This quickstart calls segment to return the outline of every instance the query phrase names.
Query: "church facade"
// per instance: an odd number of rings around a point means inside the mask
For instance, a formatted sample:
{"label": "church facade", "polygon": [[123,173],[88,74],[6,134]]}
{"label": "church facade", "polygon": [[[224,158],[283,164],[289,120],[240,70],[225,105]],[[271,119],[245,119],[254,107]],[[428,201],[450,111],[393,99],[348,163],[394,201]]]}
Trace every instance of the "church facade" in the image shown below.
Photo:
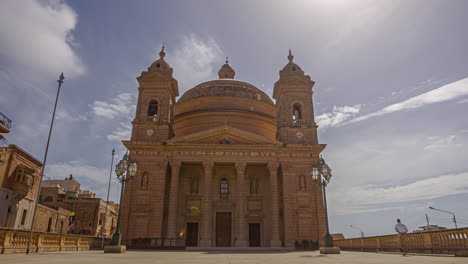
{"label": "church facade", "polygon": [[123,142],[129,151],[131,159],[138,163],[138,171],[135,177],[128,180],[121,207],[123,242],[130,247],[186,246],[199,247],[294,247],[296,241],[309,240],[320,241],[326,233],[325,217],[321,187],[312,181],[311,172],[325,146],[318,143],[312,96],[314,83],[293,60],[291,52],[288,57],[289,61],[280,72],[279,80],[274,84],[273,102],[267,94],[250,84],[234,79],[235,71],[227,61],[219,71],[219,79],[202,83],[189,90],[176,101],[179,94],[177,80],[173,78],[173,70],[166,61],[164,47],[160,53],[160,58],[138,77],[139,93],[131,139]]}

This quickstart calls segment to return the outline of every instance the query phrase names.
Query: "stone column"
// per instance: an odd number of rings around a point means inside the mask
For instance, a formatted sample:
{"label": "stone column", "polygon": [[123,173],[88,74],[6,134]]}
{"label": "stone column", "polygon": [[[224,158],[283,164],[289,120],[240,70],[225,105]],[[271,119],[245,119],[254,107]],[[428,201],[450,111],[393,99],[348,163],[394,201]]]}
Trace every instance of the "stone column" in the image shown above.
{"label": "stone column", "polygon": [[281,242],[279,232],[279,217],[278,192],[277,175],[277,171],[279,164],[278,162],[269,162],[268,164],[269,174],[269,178],[271,190],[271,205],[272,217],[271,215],[272,223],[272,227],[271,236],[270,247],[281,247]]}
{"label": "stone column", "polygon": [[172,170],[170,190],[169,206],[168,219],[168,238],[176,238],[178,233],[177,226],[178,199],[179,179],[179,174],[181,165],[181,161],[173,161],[172,164]]}
{"label": "stone column", "polygon": [[213,231],[212,218],[212,184],[213,170],[214,162],[209,162],[203,162],[204,170],[204,182],[202,194],[201,222],[201,234],[200,247],[212,247],[212,235]]}
{"label": "stone column", "polygon": [[245,216],[246,210],[246,203],[245,180],[245,176],[246,162],[236,162],[235,167],[236,167],[237,175],[236,182],[237,180],[237,197],[236,201],[237,215],[236,219],[237,225],[237,233],[235,245],[237,247],[248,247],[247,234],[247,225]]}

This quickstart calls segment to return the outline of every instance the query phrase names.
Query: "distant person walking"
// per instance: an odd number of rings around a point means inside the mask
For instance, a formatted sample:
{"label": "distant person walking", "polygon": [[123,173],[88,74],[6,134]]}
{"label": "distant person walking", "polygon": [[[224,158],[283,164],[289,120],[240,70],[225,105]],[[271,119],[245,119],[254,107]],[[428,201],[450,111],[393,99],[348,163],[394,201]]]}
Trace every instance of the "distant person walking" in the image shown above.
{"label": "distant person walking", "polygon": [[[406,225],[402,224],[400,219],[397,219],[397,224],[395,225],[395,229],[399,236],[400,236],[404,235],[408,233],[408,229],[407,229]],[[403,256],[407,256],[406,255],[408,251],[408,247],[407,249],[406,244],[403,238],[400,239],[401,243],[401,251],[403,254]]]}

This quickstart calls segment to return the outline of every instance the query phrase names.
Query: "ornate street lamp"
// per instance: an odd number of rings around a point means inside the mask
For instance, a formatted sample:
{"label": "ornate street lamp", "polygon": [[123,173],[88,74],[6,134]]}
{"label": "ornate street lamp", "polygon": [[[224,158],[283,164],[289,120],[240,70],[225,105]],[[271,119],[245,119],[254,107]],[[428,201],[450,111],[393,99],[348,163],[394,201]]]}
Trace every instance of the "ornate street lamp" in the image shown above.
{"label": "ornate street lamp", "polygon": [[137,170],[137,165],[136,161],[131,161],[129,156],[127,152],[119,162],[116,166],[115,170],[117,178],[122,185],[121,188],[121,193],[120,197],[118,217],[117,221],[116,230],[112,236],[111,245],[116,245],[121,246],[121,234],[120,229],[121,217],[122,199],[124,192],[125,187],[125,183],[130,179],[134,178]]}
{"label": "ornate street lamp", "polygon": [[312,180],[321,186],[323,191],[323,195],[325,215],[326,225],[326,234],[323,239],[324,239],[324,244],[326,248],[333,247],[333,239],[329,231],[328,215],[327,211],[326,192],[326,187],[330,180],[332,176],[330,167],[326,163],[324,159],[321,156],[318,164],[314,165],[311,172]]}

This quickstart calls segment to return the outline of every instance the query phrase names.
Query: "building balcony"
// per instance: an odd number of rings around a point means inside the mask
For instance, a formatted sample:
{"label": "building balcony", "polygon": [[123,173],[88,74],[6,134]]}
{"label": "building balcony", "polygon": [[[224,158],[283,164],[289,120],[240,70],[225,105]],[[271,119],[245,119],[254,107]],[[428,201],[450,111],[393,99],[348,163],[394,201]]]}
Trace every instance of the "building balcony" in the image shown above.
{"label": "building balcony", "polygon": [[305,123],[306,122],[302,119],[294,119],[291,121],[292,125],[304,125]]}
{"label": "building balcony", "polygon": [[12,191],[16,193],[17,197],[20,199],[22,199],[27,196],[33,185],[34,181],[34,175],[33,177],[34,170],[31,169],[24,166],[18,166],[17,170],[15,174],[15,179],[12,183]]}
{"label": "building balcony", "polygon": [[11,124],[11,120],[2,113],[0,111],[0,134],[4,133],[8,133],[10,132]]}
{"label": "building balcony", "polygon": [[26,197],[32,186],[33,179],[31,175],[25,175],[25,180],[27,177],[27,180],[19,181],[15,181],[13,185],[13,190],[18,196],[22,198]]}
{"label": "building balcony", "polygon": [[146,122],[147,120],[147,122],[158,123],[158,116],[147,116]]}

